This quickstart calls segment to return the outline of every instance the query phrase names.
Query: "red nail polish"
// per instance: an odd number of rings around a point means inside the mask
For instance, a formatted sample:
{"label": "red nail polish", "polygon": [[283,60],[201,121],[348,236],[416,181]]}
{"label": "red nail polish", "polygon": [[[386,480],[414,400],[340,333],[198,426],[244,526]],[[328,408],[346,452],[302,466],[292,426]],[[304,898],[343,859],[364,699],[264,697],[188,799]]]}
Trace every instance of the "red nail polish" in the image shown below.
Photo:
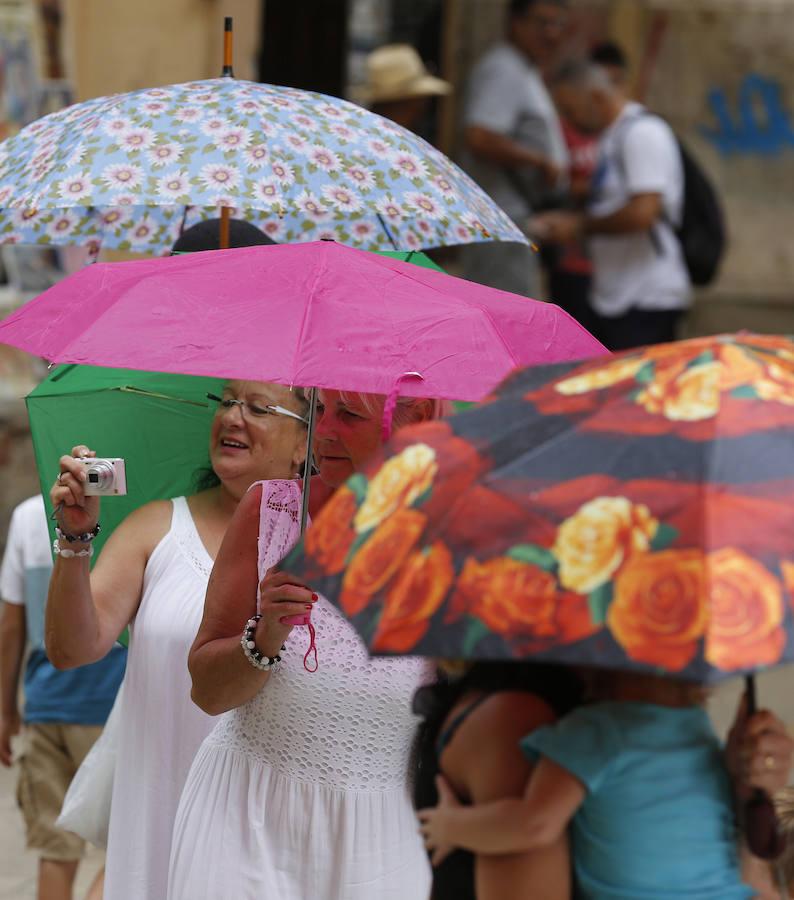
{"label": "red nail polish", "polygon": [[315,593],[312,593],[312,599],[313,601],[317,601],[319,599],[319,595]]}
{"label": "red nail polish", "polygon": [[312,608],[312,606],[311,605],[307,605],[305,608],[308,610],[311,610]]}

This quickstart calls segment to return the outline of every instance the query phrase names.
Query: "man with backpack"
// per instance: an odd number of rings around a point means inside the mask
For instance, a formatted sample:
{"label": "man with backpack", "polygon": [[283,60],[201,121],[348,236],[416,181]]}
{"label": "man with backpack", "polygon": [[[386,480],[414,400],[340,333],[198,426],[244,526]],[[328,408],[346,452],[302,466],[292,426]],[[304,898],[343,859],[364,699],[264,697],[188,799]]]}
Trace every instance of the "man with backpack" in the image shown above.
{"label": "man with backpack", "polygon": [[590,300],[595,333],[611,351],[674,340],[679,319],[690,304],[692,282],[705,283],[714,276],[724,241],[721,216],[712,190],[692,159],[684,153],[668,123],[631,100],[603,67],[588,61],[574,61],[563,66],[553,79],[554,98],[560,112],[578,128],[599,135],[598,160],[585,213],[554,212],[535,218],[531,230],[545,241],[562,242],[585,236],[593,264],[593,283]]}

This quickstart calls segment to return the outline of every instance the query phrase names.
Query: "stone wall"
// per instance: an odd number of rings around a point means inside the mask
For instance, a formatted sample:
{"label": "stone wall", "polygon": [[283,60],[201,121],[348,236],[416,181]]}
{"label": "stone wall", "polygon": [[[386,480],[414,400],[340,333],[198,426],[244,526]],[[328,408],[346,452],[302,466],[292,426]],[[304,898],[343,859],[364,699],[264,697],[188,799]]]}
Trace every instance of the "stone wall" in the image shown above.
{"label": "stone wall", "polygon": [[692,147],[719,187],[725,203],[730,233],[730,250],[719,281],[703,299],[746,302],[750,317],[754,304],[784,303],[794,311],[794,258],[788,247],[792,220],[790,193],[794,186],[794,35],[791,25],[792,6],[773,5],[762,9],[714,8],[697,10],[696,5],[671,11],[648,92],[648,103],[668,118]]}
{"label": "stone wall", "polygon": [[219,76],[222,68],[223,18],[228,15],[234,17],[234,67],[236,77],[255,80],[260,39],[261,3],[256,0],[102,0],[63,0],[64,15],[63,40],[67,74],[74,86],[76,100],[82,100],[113,93]]}

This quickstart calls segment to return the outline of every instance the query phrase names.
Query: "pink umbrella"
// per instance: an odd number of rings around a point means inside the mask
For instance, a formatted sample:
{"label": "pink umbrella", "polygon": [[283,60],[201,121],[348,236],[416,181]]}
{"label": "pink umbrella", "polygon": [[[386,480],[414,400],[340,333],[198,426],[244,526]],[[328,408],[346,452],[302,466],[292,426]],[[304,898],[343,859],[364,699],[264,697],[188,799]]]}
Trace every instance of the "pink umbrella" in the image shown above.
{"label": "pink umbrella", "polygon": [[590,357],[607,352],[601,344],[560,308],[332,242],[312,243],[255,247],[128,262],[90,265],[67,277],[0,323],[0,342],[16,346],[49,361],[262,381],[345,390],[478,401],[515,367]]}

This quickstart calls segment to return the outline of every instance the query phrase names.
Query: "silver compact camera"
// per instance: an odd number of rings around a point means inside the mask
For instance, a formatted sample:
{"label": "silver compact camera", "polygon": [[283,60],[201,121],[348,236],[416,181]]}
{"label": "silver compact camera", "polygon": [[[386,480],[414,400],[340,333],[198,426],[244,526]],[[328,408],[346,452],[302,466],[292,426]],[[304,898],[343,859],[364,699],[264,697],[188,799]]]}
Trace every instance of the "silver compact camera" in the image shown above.
{"label": "silver compact camera", "polygon": [[82,458],[77,460],[85,467],[87,477],[84,483],[84,495],[89,496],[121,496],[127,494],[125,462],[124,458]]}

